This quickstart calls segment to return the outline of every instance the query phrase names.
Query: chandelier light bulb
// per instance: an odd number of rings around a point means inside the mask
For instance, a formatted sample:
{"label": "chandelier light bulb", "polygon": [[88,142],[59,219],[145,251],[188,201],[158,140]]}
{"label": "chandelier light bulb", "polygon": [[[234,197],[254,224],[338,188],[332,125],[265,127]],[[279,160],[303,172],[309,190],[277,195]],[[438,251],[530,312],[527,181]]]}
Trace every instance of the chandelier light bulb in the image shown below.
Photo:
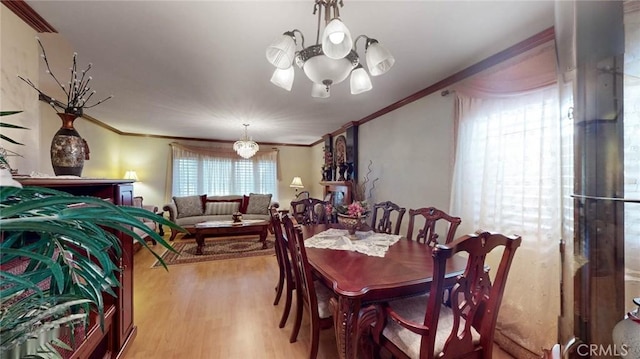
{"label": "chandelier light bulb", "polygon": [[385,73],[392,67],[395,62],[395,59],[388,50],[378,43],[378,41],[370,38],[366,51],[366,61],[369,72],[372,76],[378,76]]}
{"label": "chandelier light bulb", "polygon": [[353,70],[351,74],[350,81],[351,94],[355,94],[354,95],[366,92],[372,89],[372,84],[370,79],[368,75],[362,66],[363,65],[358,65],[356,69]]}
{"label": "chandelier light bulb", "polygon": [[280,69],[285,69],[291,67],[294,59],[295,51],[295,41],[292,33],[285,33],[266,48],[266,58],[272,65]]}
{"label": "chandelier light bulb", "polygon": [[341,32],[336,32],[338,33],[333,33],[329,35],[329,38],[332,43],[337,44],[338,44],[344,41],[345,34]]}

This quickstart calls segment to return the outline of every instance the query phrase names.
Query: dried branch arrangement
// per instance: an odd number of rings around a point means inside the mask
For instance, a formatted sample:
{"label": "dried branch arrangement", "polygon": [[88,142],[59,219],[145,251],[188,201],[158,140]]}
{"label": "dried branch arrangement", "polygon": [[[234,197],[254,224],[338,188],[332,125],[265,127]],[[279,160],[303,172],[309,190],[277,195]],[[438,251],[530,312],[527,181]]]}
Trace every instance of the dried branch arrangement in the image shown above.
{"label": "dried branch arrangement", "polygon": [[[354,192],[355,200],[362,201],[366,201],[372,197],[372,193],[375,187],[375,182],[379,180],[379,178],[376,178],[370,181],[370,175],[372,172],[372,162],[370,159],[367,169],[368,169],[366,174],[363,178],[362,182],[354,185]],[[371,186],[368,193],[368,196],[366,196],[367,192],[367,185],[371,181]]]}
{"label": "dried branch arrangement", "polygon": [[50,74],[55,81],[65,93],[67,97],[66,104],[47,95],[42,91],[30,80],[18,75],[19,78],[28,84],[38,92],[55,110],[62,109],[65,113],[74,114],[81,117],[84,109],[94,107],[108,100],[114,96],[111,95],[90,105],[89,101],[96,91],[92,91],[89,84],[93,77],[86,75],[93,65],[90,62],[85,70],[78,70],[77,61],[77,53],[74,52],[72,66],[70,69],[70,79],[66,85],[60,82],[59,80],[51,70],[46,54],[45,50],[39,38],[35,37],[38,43],[42,52],[41,56],[47,68],[46,73]]}

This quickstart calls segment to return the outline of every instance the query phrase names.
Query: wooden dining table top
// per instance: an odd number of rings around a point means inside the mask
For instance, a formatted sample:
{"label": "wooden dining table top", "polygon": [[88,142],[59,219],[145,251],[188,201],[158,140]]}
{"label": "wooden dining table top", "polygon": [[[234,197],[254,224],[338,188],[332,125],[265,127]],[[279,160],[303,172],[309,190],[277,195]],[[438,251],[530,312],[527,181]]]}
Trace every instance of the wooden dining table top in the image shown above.
{"label": "wooden dining table top", "polygon": [[[394,297],[399,297],[428,291],[432,280],[433,266],[432,254],[433,248],[424,244],[402,238],[398,242],[390,246],[384,257],[376,257],[352,251],[314,248],[307,247],[306,252],[310,264],[317,273],[319,278],[338,295],[365,301],[388,300]],[[454,277],[462,273],[466,265],[466,258],[459,256],[454,256],[447,264],[446,272],[448,277]],[[320,224],[314,225],[301,226],[302,232],[305,239],[330,228],[339,228],[338,224]]]}

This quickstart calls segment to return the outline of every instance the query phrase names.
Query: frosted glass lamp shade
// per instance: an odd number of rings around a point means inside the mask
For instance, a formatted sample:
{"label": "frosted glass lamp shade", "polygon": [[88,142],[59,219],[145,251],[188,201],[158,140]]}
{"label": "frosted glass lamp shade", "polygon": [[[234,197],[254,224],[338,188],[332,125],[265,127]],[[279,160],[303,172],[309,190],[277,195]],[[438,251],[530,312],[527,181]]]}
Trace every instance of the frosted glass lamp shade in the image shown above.
{"label": "frosted glass lamp shade", "polygon": [[335,18],[328,23],[323,32],[322,39],[322,49],[324,54],[328,57],[334,59],[339,59],[345,57],[351,51],[353,42],[350,32],[341,20],[337,18]]}
{"label": "frosted glass lamp shade", "polygon": [[294,67],[290,66],[289,68],[283,69],[277,68],[274,72],[272,76],[270,81],[277,86],[282,88],[288,91],[291,91],[294,80],[295,74]]}
{"label": "frosted glass lamp shade", "polygon": [[284,33],[283,35],[267,47],[266,52],[266,57],[269,62],[276,67],[280,69],[285,69],[291,67],[294,59],[295,51],[295,41],[293,37]]}
{"label": "frosted glass lamp shade", "polygon": [[336,84],[345,80],[348,76],[353,68],[352,63],[347,58],[333,59],[326,56],[314,56],[306,61],[303,66],[303,69],[308,78],[313,82],[317,84],[322,84],[326,81],[330,81],[331,84]]}
{"label": "frosted glass lamp shade", "polygon": [[362,66],[363,65],[358,65],[356,69],[353,70],[351,74],[350,81],[351,94],[359,94],[368,91],[372,89],[372,84],[370,79],[368,75]]}
{"label": "frosted glass lamp shade", "polygon": [[377,76],[386,73],[393,65],[395,61],[394,57],[392,56],[390,52],[376,41],[369,45],[366,51],[366,62],[369,72],[373,76]]}
{"label": "frosted glass lamp shade", "polygon": [[328,90],[325,85],[321,84],[316,84],[314,83],[312,87],[311,96],[317,98],[326,98],[330,97],[330,87]]}

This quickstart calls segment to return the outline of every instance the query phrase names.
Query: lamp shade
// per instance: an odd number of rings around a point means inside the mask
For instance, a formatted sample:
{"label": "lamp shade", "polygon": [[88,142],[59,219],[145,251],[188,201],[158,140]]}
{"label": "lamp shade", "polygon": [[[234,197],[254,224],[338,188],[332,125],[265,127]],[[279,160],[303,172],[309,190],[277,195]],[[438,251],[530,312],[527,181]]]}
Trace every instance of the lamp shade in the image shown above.
{"label": "lamp shade", "polygon": [[270,63],[280,69],[285,69],[291,66],[293,62],[294,58],[295,50],[295,41],[292,35],[284,34],[267,47],[266,52],[266,57],[269,62]]}
{"label": "lamp shade", "polygon": [[368,47],[366,51],[366,61],[369,72],[372,76],[377,76],[386,73],[393,65],[395,61],[394,57],[392,56],[390,52],[376,41],[374,40]]}
{"label": "lamp shade", "polygon": [[137,181],[139,180],[137,175],[136,171],[132,170],[128,170],[125,172],[124,179],[127,179]]}
{"label": "lamp shade", "polygon": [[288,91],[291,91],[294,80],[295,74],[294,68],[295,67],[291,66],[285,69],[276,68],[272,76],[270,81],[277,86],[282,88]]}
{"label": "lamp shade", "polygon": [[291,188],[304,188],[303,183],[302,185],[301,177],[296,177],[298,176],[294,177],[290,185]]}
{"label": "lamp shade", "polygon": [[353,70],[351,74],[350,81],[351,94],[359,94],[368,91],[372,89],[372,84],[370,79],[368,75],[362,66],[363,65],[358,65],[356,69]]}
{"label": "lamp shade", "polygon": [[319,84],[315,84],[315,82],[312,86],[312,90],[311,93],[312,97],[319,98],[329,98],[330,96],[330,87],[328,90],[325,85]]}
{"label": "lamp shade", "polygon": [[354,66],[350,60],[346,58],[332,59],[326,56],[314,56],[307,60],[303,65],[303,69],[308,78],[313,82],[317,84],[323,84],[324,81],[328,81],[332,84],[336,84],[343,81],[347,78]]}
{"label": "lamp shade", "polygon": [[339,59],[345,57],[351,51],[353,42],[350,32],[344,23],[339,18],[335,18],[328,23],[323,32],[322,39],[322,48],[325,55],[330,58],[335,59]]}

